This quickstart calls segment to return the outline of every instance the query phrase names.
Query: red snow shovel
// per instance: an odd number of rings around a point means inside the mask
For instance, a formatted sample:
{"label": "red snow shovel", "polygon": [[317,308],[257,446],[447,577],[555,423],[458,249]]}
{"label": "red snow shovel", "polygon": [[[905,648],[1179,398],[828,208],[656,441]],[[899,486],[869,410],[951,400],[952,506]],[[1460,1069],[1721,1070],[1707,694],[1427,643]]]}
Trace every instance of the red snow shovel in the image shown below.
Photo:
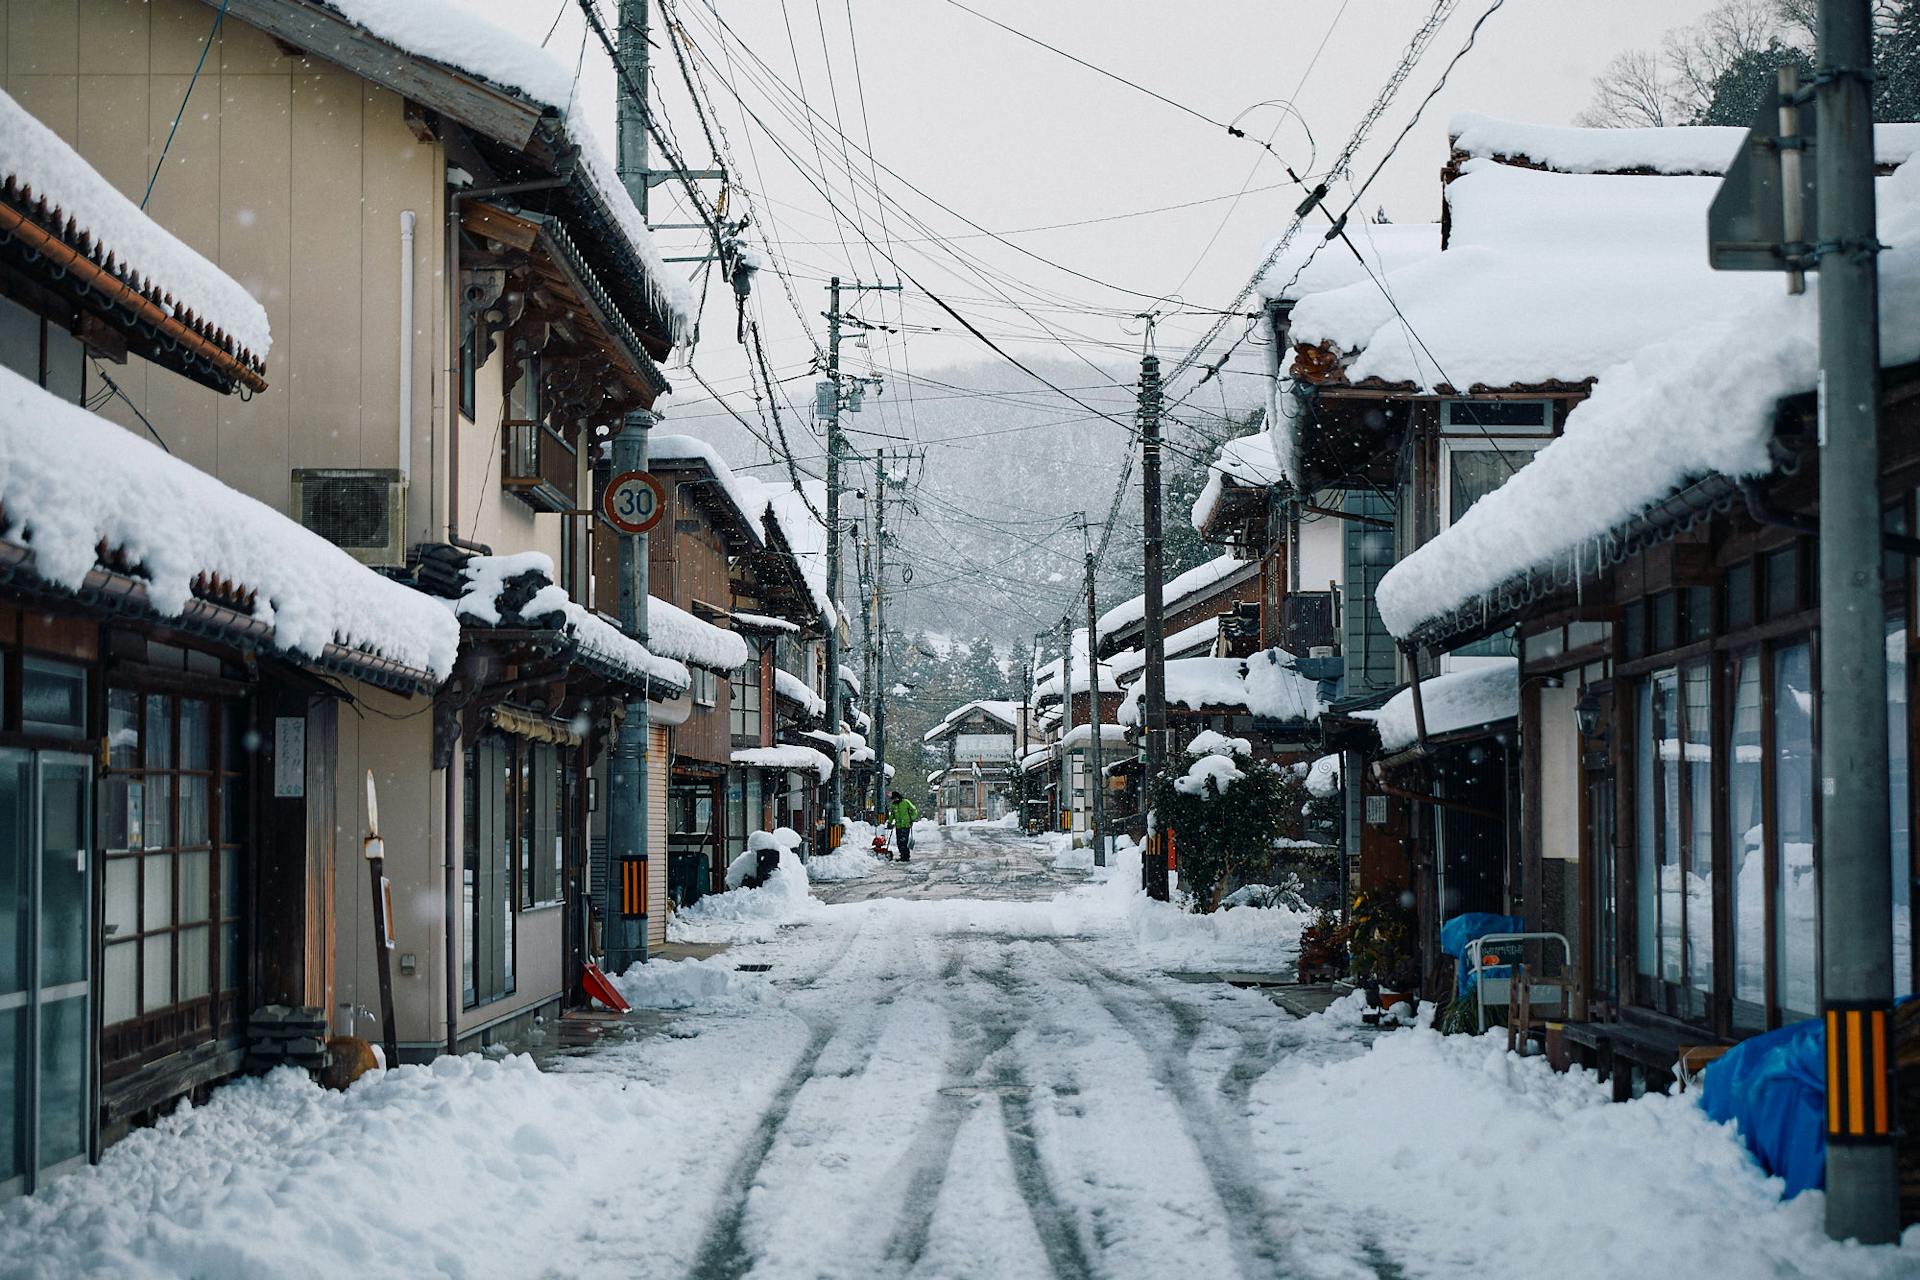
{"label": "red snow shovel", "polygon": [[631,1006],[620,994],[607,976],[597,964],[589,963],[585,967],[582,978],[582,986],[587,994],[616,1013],[625,1013],[631,1011]]}

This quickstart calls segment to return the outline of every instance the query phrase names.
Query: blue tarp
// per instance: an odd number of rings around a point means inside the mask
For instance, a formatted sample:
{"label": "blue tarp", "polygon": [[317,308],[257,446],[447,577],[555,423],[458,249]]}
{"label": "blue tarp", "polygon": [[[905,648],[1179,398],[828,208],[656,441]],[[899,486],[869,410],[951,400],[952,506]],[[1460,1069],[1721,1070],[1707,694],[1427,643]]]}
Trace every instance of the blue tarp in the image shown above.
{"label": "blue tarp", "polygon": [[[1806,1190],[1825,1187],[1825,1027],[1821,1019],[1810,1019],[1744,1041],[1731,1048],[1706,1071],[1699,1094],[1699,1106],[1716,1122],[1736,1120],[1743,1140],[1763,1170],[1784,1179],[1786,1199]],[[1909,995],[1895,1002],[1900,1005],[1915,997]]]}
{"label": "blue tarp", "polygon": [[1741,1136],[1764,1171],[1784,1178],[1786,1198],[1824,1186],[1825,1068],[1824,1023],[1817,1019],[1792,1024],[1737,1044],[1705,1071],[1698,1103],[1715,1122],[1737,1121]]}
{"label": "blue tarp", "polygon": [[1464,996],[1470,988],[1469,971],[1466,960],[1468,946],[1475,940],[1490,934],[1523,932],[1526,926],[1520,917],[1471,911],[1445,920],[1440,928],[1441,946],[1444,953],[1457,958],[1462,962],[1456,967],[1456,995]]}

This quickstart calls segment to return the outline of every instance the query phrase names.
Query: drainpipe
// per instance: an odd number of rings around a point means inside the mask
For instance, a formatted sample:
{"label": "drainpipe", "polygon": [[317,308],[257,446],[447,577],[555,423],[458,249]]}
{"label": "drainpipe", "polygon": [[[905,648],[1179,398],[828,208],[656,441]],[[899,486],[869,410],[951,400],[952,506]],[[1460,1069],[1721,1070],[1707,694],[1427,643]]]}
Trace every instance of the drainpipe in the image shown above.
{"label": "drainpipe", "polygon": [[400,246],[399,401],[398,425],[399,437],[399,469],[403,482],[410,480],[411,475],[415,283],[414,254],[416,215],[411,209],[400,213]]}

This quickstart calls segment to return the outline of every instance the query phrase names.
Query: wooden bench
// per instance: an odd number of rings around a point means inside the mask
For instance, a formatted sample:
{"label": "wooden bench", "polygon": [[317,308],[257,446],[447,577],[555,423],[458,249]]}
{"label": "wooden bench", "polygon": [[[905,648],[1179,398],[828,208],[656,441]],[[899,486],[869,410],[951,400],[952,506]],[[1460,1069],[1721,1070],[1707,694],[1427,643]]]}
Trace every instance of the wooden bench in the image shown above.
{"label": "wooden bench", "polygon": [[1588,1050],[1580,1056],[1599,1073],[1601,1079],[1611,1082],[1613,1101],[1626,1101],[1632,1097],[1632,1065],[1638,1065],[1651,1083],[1682,1082],[1696,1077],[1705,1066],[1731,1046],[1715,1041],[1693,1028],[1632,1020],[1610,1022],[1557,1023],[1558,1034],[1568,1042]]}

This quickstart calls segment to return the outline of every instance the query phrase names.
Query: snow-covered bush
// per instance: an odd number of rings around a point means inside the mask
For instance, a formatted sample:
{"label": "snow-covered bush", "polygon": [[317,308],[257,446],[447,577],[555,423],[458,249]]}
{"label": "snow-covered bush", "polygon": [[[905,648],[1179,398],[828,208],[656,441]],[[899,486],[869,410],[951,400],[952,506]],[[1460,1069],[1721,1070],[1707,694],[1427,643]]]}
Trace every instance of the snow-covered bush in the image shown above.
{"label": "snow-covered bush", "polygon": [[1173,756],[1166,771],[1152,781],[1152,801],[1161,828],[1173,831],[1180,881],[1193,911],[1214,912],[1230,889],[1246,883],[1278,884],[1291,868],[1287,864],[1289,848],[1275,848],[1276,838],[1299,836],[1306,793],[1304,784],[1292,771],[1252,757],[1249,741],[1206,730],[1193,737],[1183,757]]}

